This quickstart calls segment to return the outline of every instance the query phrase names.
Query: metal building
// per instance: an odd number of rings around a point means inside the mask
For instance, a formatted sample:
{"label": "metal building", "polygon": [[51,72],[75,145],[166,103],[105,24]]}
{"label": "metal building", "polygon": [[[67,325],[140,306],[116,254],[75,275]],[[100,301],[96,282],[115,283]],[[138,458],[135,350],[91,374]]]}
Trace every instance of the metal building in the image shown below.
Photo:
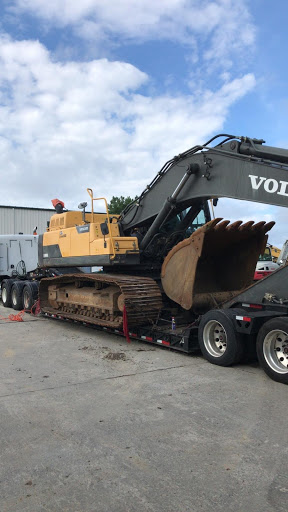
{"label": "metal building", "polygon": [[34,228],[37,227],[37,233],[41,234],[45,232],[47,227],[47,223],[55,212],[55,209],[46,209],[25,207],[5,206],[0,205],[0,234],[33,234]]}

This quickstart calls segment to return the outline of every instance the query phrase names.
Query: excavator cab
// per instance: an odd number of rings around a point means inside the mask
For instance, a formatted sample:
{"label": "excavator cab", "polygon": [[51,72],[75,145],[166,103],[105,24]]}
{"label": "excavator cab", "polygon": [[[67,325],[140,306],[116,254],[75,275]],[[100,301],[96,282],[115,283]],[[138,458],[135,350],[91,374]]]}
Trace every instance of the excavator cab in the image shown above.
{"label": "excavator cab", "polygon": [[193,205],[194,206],[186,207],[179,211],[173,211],[152,238],[142,253],[143,261],[146,258],[152,258],[155,263],[155,258],[163,264],[163,260],[170,250],[179,242],[190,237],[195,231],[211,220],[210,210],[208,205],[208,201],[201,201]]}
{"label": "excavator cab", "polygon": [[196,230],[211,220],[210,211],[209,216],[205,215],[205,211],[203,207],[200,211],[195,214],[195,210],[191,208],[186,208],[175,215],[164,223],[159,232],[169,235],[175,232],[182,232],[183,238],[187,238],[193,234]]}

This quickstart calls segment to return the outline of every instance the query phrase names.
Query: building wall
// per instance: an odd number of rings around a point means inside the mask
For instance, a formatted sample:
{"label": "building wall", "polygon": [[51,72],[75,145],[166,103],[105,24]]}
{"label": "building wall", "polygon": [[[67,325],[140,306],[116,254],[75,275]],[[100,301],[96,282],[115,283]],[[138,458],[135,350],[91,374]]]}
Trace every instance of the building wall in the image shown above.
{"label": "building wall", "polygon": [[37,233],[41,234],[46,231],[47,223],[56,210],[52,209],[28,208],[21,207],[1,206],[0,204],[0,234],[17,234],[21,233],[26,234],[33,234],[33,230],[37,225]]}

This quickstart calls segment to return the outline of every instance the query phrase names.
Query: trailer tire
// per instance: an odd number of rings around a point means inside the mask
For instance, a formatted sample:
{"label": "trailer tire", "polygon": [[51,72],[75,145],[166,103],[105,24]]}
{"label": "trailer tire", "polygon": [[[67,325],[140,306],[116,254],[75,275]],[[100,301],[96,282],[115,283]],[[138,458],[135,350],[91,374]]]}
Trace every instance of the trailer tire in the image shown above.
{"label": "trailer tire", "polygon": [[256,346],[259,363],[267,375],[275,381],[285,384],[288,384],[288,317],[277,317],[264,323],[259,331],[257,338]]}
{"label": "trailer tire", "polygon": [[4,279],[6,280],[3,280],[1,288],[1,294],[2,302],[4,307],[12,307],[11,296],[11,291],[14,281],[9,279]]}
{"label": "trailer tire", "polygon": [[15,281],[12,287],[11,292],[11,296],[12,308],[15,310],[22,310],[23,308],[23,290],[25,283],[20,281]]}
{"label": "trailer tire", "polygon": [[23,308],[27,311],[29,312],[37,299],[38,293],[38,286],[37,282],[26,282],[23,291]]}
{"label": "trailer tire", "polygon": [[238,363],[243,357],[244,346],[241,335],[236,332],[233,324],[232,315],[232,310],[212,310],[203,315],[201,319],[198,331],[198,340],[201,351],[204,358],[213,364],[224,366],[229,366]]}

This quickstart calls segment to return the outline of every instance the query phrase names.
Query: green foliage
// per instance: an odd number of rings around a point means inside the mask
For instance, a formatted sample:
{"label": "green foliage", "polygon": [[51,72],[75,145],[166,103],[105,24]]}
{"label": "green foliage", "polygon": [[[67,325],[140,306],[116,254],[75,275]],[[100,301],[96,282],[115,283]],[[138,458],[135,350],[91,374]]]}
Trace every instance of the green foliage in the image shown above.
{"label": "green foliage", "polygon": [[116,196],[112,196],[112,198],[109,204],[108,205],[108,209],[110,214],[120,214],[126,206],[134,200],[134,199],[129,196],[126,197],[122,196],[118,197]]}

